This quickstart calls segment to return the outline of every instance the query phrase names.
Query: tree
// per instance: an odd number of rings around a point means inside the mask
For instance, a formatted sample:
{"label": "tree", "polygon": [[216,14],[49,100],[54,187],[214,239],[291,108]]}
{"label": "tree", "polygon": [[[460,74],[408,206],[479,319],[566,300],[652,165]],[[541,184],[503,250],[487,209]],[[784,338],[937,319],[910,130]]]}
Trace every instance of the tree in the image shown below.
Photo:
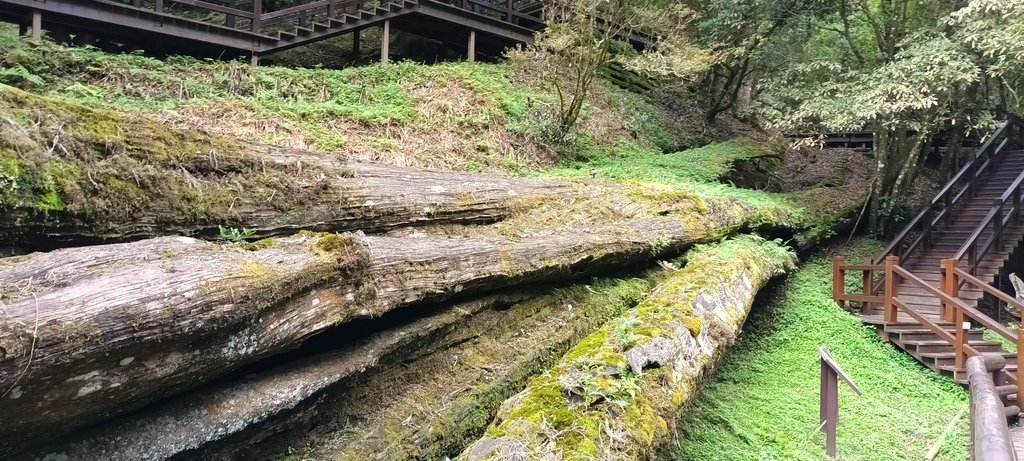
{"label": "tree", "polygon": [[616,61],[635,72],[685,78],[704,70],[709,62],[709,54],[693,45],[689,38],[688,29],[694,13],[684,5],[647,0],[554,0],[545,7],[546,28],[537,34],[534,42],[522,51],[512,51],[509,55],[514,63],[527,68],[556,95],[554,119],[548,134],[560,142],[569,139],[581,115],[587,95],[600,69]]}
{"label": "tree", "polygon": [[[946,1],[922,3],[915,0],[838,0],[835,15],[813,24],[816,35],[833,34],[832,42],[814,41],[805,46],[804,63],[794,63],[792,69],[767,83],[768,93],[761,99],[775,126],[786,131],[871,129],[874,133],[875,174],[871,186],[871,228],[886,234],[909,210],[908,193],[924,161],[924,152],[935,132],[952,127],[961,131],[983,132],[994,128],[992,111],[996,103],[990,95],[1013,90],[995,71],[1007,67],[1001,61],[1019,58],[1019,42],[1024,39],[1019,27],[1000,24],[998,20],[1020,12],[1020,0],[1001,0],[996,8],[987,1],[972,0],[965,9]],[[995,30],[1001,33],[999,43],[980,38]]]}
{"label": "tree", "polygon": [[691,2],[690,7],[701,12],[701,16],[696,25],[698,39],[701,45],[709,49],[714,57],[710,67],[701,77],[697,86],[700,96],[704,99],[706,123],[713,123],[719,114],[735,108],[742,90],[749,85],[757,72],[771,65],[770,60],[760,59],[759,52],[793,20],[812,14],[818,2],[814,0],[714,0],[705,2]]}

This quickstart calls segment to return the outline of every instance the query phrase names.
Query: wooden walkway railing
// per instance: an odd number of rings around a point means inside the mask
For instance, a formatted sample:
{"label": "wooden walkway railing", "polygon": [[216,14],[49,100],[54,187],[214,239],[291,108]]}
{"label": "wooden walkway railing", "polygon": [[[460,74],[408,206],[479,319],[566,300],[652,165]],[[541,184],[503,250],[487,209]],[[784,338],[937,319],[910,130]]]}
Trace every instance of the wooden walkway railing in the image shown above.
{"label": "wooden walkway railing", "polygon": [[[949,182],[936,194],[925,208],[914,217],[873,262],[879,265],[887,256],[896,256],[905,258],[928,242],[937,224],[944,221],[948,223],[952,218],[956,206],[966,197],[972,197],[976,192],[977,179],[984,174],[1014,138],[1018,139],[1024,127],[1024,122],[1015,117],[1010,117],[957,172]],[[1019,193],[1016,196],[1019,204]]]}
{"label": "wooden walkway railing", "polygon": [[[977,288],[1018,309],[1024,309],[1023,303],[958,268],[956,259],[943,260],[941,270],[943,275],[941,288],[933,286],[899,265],[899,257],[889,255],[882,264],[848,265],[844,257],[836,257],[833,262],[833,296],[835,301],[841,305],[848,307],[851,302],[860,303],[861,313],[866,313],[872,305],[881,305],[885,324],[898,323],[898,313],[904,313],[953,347],[957,369],[965,369],[967,358],[982,355],[968,342],[968,333],[973,323],[982,325],[1017,346],[1018,350],[1024,350],[1024,335],[1020,329],[1013,331],[967,303],[958,297],[959,290],[965,285]],[[908,281],[911,285],[919,288],[932,297],[939,308],[939,321],[952,322],[955,326],[955,333],[951,333],[926,313],[917,310],[901,299],[898,292],[901,281]],[[863,289],[856,293],[845,293],[847,272],[861,272]],[[883,274],[882,291],[878,294],[874,278],[875,273]],[[1015,371],[1014,382],[1024,382],[1024,366]]]}
{"label": "wooden walkway railing", "polygon": [[1011,438],[1007,422],[1008,417],[1019,414],[1020,408],[1014,405],[1007,406],[999,385],[1005,378],[1002,373],[1006,363],[1002,357],[994,356],[973,357],[967,361],[967,368],[970,393],[971,449],[971,460],[976,461],[1014,461],[1018,460]]}

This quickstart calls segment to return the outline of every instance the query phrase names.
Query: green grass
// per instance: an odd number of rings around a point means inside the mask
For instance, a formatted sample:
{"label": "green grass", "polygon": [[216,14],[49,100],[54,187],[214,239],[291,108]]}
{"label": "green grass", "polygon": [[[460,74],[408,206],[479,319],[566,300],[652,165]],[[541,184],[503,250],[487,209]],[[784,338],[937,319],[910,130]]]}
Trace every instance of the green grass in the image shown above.
{"label": "green grass", "polygon": [[634,142],[621,142],[613,149],[600,149],[588,148],[575,159],[549,173],[571,177],[580,177],[589,175],[593,169],[602,178],[638,180],[671,184],[701,182],[708,183],[718,181],[730,172],[735,162],[750,158],[755,155],[761,155],[770,149],[766,146],[751,140],[735,139],[673,153],[662,153]]}
{"label": "green grass", "polygon": [[[819,369],[816,347],[825,345],[864,393],[859,397],[840,383],[840,425],[838,431],[838,453],[841,460],[921,460],[957,412],[968,404],[963,388],[921,366],[914,359],[878,339],[872,328],[863,327],[856,317],[838,308],[830,298],[831,266],[828,255],[817,255],[790,277],[774,296],[761,297],[762,306],[756,305],[741,338],[721,363],[717,373],[678,422],[678,441],[663,453],[662,459],[697,460],[825,460],[823,438],[817,430]],[[967,459],[967,423],[965,418],[944,444],[937,459],[960,460]],[[853,261],[875,253],[881,247],[877,242],[862,240],[840,251]]]}

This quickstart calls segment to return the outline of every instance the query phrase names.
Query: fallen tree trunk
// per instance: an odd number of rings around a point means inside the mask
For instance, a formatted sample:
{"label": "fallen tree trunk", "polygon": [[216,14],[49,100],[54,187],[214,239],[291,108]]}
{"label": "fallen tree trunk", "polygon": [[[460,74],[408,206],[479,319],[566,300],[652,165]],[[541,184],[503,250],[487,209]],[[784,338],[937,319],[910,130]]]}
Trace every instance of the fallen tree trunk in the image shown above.
{"label": "fallen tree trunk", "polygon": [[505,402],[486,435],[461,453],[460,460],[525,459],[578,460],[591,459],[653,459],[656,448],[668,438],[670,425],[706,370],[710,369],[725,347],[735,339],[758,290],[773,276],[793,266],[795,257],[775,244],[743,237],[703,251],[689,258],[688,265],[659,287],[635,309],[608,323],[576,345],[548,372],[532,380],[525,390]]}
{"label": "fallen tree trunk", "polygon": [[174,399],[148,407],[145,411],[119,418],[28,454],[22,454],[19,458],[36,459],[63,455],[72,460],[103,459],[108,461],[159,460],[181,455],[188,459],[212,459],[207,456],[196,456],[189,453],[256,427],[263,429],[263,423],[283,419],[290,422],[294,418],[295,411],[324,397],[325,392],[380,365],[399,363],[449,346],[459,339],[451,333],[468,319],[484,310],[504,308],[540,293],[521,290],[516,293],[502,293],[451,306],[440,311],[363,338],[329,352],[312,355],[288,364],[226,383],[197,389]]}
{"label": "fallen tree trunk", "polygon": [[[344,450],[346,459],[369,459],[371,450],[378,459],[407,459],[419,450],[418,459],[439,459],[453,451],[449,445],[466,440],[465,430],[475,439],[501,402],[522,386],[529,374],[537,372],[588,331],[614,313],[632,306],[654,285],[643,279],[593,282],[591,290],[580,287],[550,290],[514,290],[453,305],[431,314],[376,333],[353,344],[311,356],[225,384],[200,388],[89,430],[22,458],[64,455],[71,459],[133,460],[138,459],[246,459],[270,456],[274,448],[255,443],[272,436],[289,440],[286,445],[312,447],[328,427],[342,424],[350,418],[359,418],[360,432],[376,445],[359,448],[330,444],[337,450]],[[416,409],[408,406],[411,382],[437,393]],[[339,452],[318,450],[315,459],[338,459]],[[399,436],[394,430],[400,427],[405,433]]]}
{"label": "fallen tree trunk", "polygon": [[358,318],[376,317],[399,307],[531,282],[566,280],[653,259],[664,252],[679,251],[695,243],[716,240],[764,216],[736,203],[683,219],[665,218],[533,233],[524,237],[413,237],[310,235],[280,239],[255,252],[191,239],[168,237],[123,244],[77,248],[0,260],[0,299],[5,305],[0,314],[0,412],[6,422],[0,429],[0,444],[29,439],[34,433],[53,435],[130,410],[161,397],[195,387],[247,363],[297,347],[304,340],[332,326]]}
{"label": "fallen tree trunk", "polygon": [[0,111],[9,116],[0,121],[0,174],[12,178],[0,187],[0,246],[15,244],[55,247],[82,240],[216,233],[218,225],[249,228],[258,236],[280,235],[300,229],[341,231],[350,230],[378,231],[409,225],[447,223],[490,223],[554,196],[571,194],[573,187],[568,181],[533,178],[512,178],[489,174],[436,171],[347,161],[336,156],[260,145],[206,133],[175,131],[149,120],[34,95],[0,85]]}

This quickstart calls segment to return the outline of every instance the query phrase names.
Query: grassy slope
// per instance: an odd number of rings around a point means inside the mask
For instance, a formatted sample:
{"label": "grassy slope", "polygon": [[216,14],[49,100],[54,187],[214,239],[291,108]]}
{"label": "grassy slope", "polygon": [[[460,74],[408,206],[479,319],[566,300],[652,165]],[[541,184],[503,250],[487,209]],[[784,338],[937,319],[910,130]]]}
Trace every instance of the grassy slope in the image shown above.
{"label": "grassy slope", "polygon": [[[678,422],[678,441],[663,454],[663,459],[698,460],[782,459],[823,460],[823,437],[817,432],[819,371],[816,347],[826,345],[864,394],[860,398],[840,383],[840,421],[837,452],[843,460],[920,460],[941,434],[949,420],[966,405],[966,393],[952,381],[934,374],[905,354],[879,340],[872,329],[862,326],[856,317],[837,308],[830,296],[831,266],[827,255],[816,255],[792,276],[775,296],[762,298],[765,305],[755,309],[740,340],[730,351],[715,376]],[[943,446],[938,459],[967,459],[966,418]],[[873,254],[880,246],[875,242],[861,240],[841,252],[855,259]]]}
{"label": "grassy slope", "polygon": [[[93,48],[63,47],[50,43],[35,48],[16,36],[16,27],[0,24],[0,81],[51,97],[132,114],[140,114],[173,127],[205,130],[278,145],[312,149],[351,158],[414,166],[533,175],[586,176],[595,168],[601,178],[628,180],[642,187],[645,182],[663,183],[689,194],[707,197],[727,197],[800,208],[779,196],[735,188],[713,182],[730,169],[731,163],[766,148],[751,141],[728,141],[678,153],[662,154],[675,146],[705,143],[698,126],[690,126],[642,97],[600,82],[594,90],[576,141],[555,146],[542,141],[539,131],[546,121],[544,108],[552,97],[531,84],[530,76],[502,64],[447,63],[429,66],[406,62],[338,70],[254,67],[238,62],[220,62],[176,56],[162,61],[135,54],[109,55]],[[25,165],[33,162],[0,149],[0,165]],[[34,182],[19,176],[22,168],[5,168],[0,174],[20,184]],[[61,127],[61,120],[45,120],[44,127]],[[58,182],[45,177],[33,181],[43,185]]]}

